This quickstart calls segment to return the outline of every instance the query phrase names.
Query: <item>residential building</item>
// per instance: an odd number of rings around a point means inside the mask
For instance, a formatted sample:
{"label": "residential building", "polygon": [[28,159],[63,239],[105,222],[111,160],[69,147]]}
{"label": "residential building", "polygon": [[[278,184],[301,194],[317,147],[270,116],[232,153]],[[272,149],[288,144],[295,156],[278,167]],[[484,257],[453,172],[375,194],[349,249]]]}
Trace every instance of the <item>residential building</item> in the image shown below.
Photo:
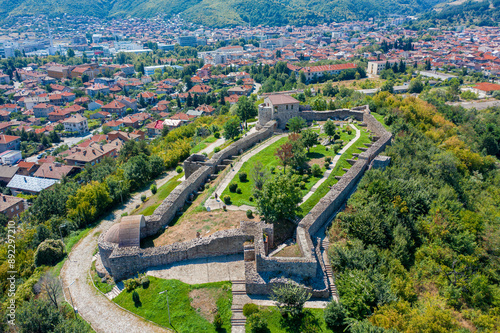
{"label": "residential building", "polygon": [[15,196],[20,193],[31,194],[39,194],[42,190],[50,188],[58,182],[52,179],[47,179],[35,177],[25,176],[19,175],[15,175],[7,185],[7,186]]}
{"label": "residential building", "polygon": [[0,135],[0,153],[4,152],[8,150],[18,150],[20,149],[21,139],[19,136],[5,135]]}
{"label": "residential building", "polygon": [[8,217],[9,221],[15,217],[19,217],[19,214],[25,210],[25,200],[22,198],[1,194],[0,195],[0,213],[4,214]]}
{"label": "residential building", "polygon": [[65,130],[65,131],[70,132],[81,134],[87,133],[89,131],[88,126],[87,118],[80,115],[81,114],[77,114],[73,116],[64,120],[63,122]]}
{"label": "residential building", "polygon": [[40,166],[38,170],[34,173],[34,177],[45,178],[60,180],[65,176],[70,176],[78,172],[80,168],[70,165],[66,165],[56,162],[54,163],[45,163]]}
{"label": "residential building", "polygon": [[33,109],[34,116],[37,118],[47,118],[51,112],[54,112],[54,106],[50,104],[41,103],[34,106]]}

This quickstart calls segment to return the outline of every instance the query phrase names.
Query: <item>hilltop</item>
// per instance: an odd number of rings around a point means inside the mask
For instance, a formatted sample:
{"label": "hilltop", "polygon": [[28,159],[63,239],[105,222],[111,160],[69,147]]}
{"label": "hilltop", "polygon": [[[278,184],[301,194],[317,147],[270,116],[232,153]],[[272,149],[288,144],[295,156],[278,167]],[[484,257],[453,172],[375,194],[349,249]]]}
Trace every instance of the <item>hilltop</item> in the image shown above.
{"label": "hilltop", "polygon": [[5,18],[12,15],[48,14],[52,16],[66,14],[95,16],[104,18],[111,17],[153,17],[159,14],[171,15],[178,14],[192,22],[208,26],[219,27],[239,25],[247,23],[254,25],[312,25],[326,22],[352,20],[364,20],[369,18],[397,14],[411,15],[427,11],[444,0],[390,0],[382,2],[375,0],[332,0],[326,1],[304,0],[254,0],[250,1],[238,0],[133,0],[98,0],[94,1],[78,0],[60,0],[56,3],[51,0],[0,0],[0,17]]}

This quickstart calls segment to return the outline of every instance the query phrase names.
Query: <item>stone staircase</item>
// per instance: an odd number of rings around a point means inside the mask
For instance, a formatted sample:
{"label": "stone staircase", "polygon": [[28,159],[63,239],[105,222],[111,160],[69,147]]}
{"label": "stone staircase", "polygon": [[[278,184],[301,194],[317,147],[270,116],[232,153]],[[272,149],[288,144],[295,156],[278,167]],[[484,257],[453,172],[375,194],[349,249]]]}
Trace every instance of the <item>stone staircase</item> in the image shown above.
{"label": "stone staircase", "polygon": [[321,248],[323,256],[323,259],[329,283],[329,288],[333,299],[337,301],[339,300],[339,297],[337,289],[335,284],[335,280],[328,256],[328,249],[330,244],[329,243],[328,237],[326,237],[322,240],[321,244]]}
{"label": "stone staircase", "polygon": [[231,324],[232,327],[231,332],[234,333],[244,333],[245,331],[246,318],[243,314],[243,306],[245,303],[246,293],[246,289],[245,280],[232,280],[232,289],[233,301],[231,309],[232,313]]}
{"label": "stone staircase", "polygon": [[124,287],[124,286],[123,282],[120,281],[115,285],[111,291],[105,294],[106,297],[111,300],[116,297],[123,291]]}

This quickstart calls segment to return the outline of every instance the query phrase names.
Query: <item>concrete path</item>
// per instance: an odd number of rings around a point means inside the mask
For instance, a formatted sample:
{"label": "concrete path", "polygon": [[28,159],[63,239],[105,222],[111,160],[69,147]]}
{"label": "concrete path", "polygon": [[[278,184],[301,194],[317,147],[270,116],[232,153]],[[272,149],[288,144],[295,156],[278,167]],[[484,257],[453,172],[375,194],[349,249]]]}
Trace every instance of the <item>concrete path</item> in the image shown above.
{"label": "concrete path", "polygon": [[308,200],[319,187],[322,183],[326,181],[335,167],[337,163],[343,154],[360,138],[361,133],[359,129],[353,124],[348,124],[356,130],[356,136],[346,145],[342,148],[332,160],[329,167],[325,172],[323,176],[311,189],[303,198],[301,204]]}
{"label": "concrete path", "polygon": [[200,284],[214,282],[238,280],[244,280],[245,278],[243,255],[229,255],[223,256],[199,259],[184,261],[163,266],[159,266],[150,268],[146,271],[147,275],[165,279],[177,279],[185,283],[192,284]]}
{"label": "concrete path", "polygon": [[215,148],[220,146],[224,144],[226,140],[224,137],[222,137],[218,139],[217,140],[206,147],[199,152],[197,153],[200,154],[206,153],[207,155],[213,152]]}
{"label": "concrete path", "polygon": [[[271,137],[271,138],[265,141],[255,148],[242,155],[239,159],[233,166],[232,170],[227,174],[219,185],[214,193],[216,193],[219,197],[237,174],[245,162],[246,162],[252,157],[280,139],[287,136],[289,134],[282,134],[280,135]],[[218,199],[212,197],[205,201],[205,207],[213,210],[222,208],[223,203]],[[244,205],[241,206],[227,205],[227,210],[246,210],[250,209],[254,210],[255,208],[250,206]]]}
{"label": "concrete path", "polygon": [[[70,254],[71,260],[66,260],[60,274],[66,300],[70,303],[71,298],[79,313],[93,328],[97,332],[115,333],[132,332],[165,332],[167,331],[129,312],[122,309],[108,299],[96,290],[89,280],[89,273],[91,266],[93,255],[97,245],[98,235],[108,229],[116,222],[120,220],[122,214],[126,212],[129,213],[134,210],[137,204],[141,202],[140,198],[142,194],[151,195],[151,191],[147,190],[136,194],[121,207],[112,212],[105,218],[85,237],[74,246]],[[159,187],[175,176],[175,171],[170,173],[157,180],[157,186]]]}

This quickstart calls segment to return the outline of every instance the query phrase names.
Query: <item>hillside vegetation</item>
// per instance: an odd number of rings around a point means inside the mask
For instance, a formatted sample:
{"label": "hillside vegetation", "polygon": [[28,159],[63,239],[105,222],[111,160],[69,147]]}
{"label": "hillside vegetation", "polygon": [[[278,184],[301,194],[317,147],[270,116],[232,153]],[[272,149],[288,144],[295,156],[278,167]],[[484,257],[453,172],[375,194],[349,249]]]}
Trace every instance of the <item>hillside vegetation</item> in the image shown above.
{"label": "hillside vegetation", "polygon": [[228,26],[244,24],[259,25],[310,25],[327,22],[360,19],[365,19],[393,14],[414,14],[431,9],[443,0],[390,0],[382,2],[374,0],[332,0],[328,1],[294,0],[289,1],[279,0],[255,0],[251,1],[235,0],[140,0],[136,1],[128,0],[104,0],[90,1],[78,0],[74,1],[68,0],[0,0],[0,17],[4,18],[10,15],[27,15],[48,14],[52,16],[61,15],[65,13],[78,15],[82,14],[99,17],[153,17],[159,14],[171,15],[180,14],[189,21],[209,26]]}

